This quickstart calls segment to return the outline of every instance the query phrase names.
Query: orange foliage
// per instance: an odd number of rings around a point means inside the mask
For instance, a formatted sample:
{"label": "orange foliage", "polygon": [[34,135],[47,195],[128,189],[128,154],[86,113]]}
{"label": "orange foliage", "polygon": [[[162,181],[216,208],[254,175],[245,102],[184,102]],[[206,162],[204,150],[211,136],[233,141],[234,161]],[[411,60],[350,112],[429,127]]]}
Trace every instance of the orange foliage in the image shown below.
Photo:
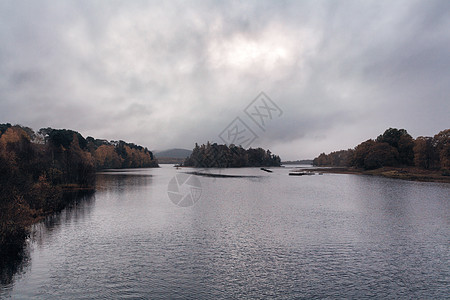
{"label": "orange foliage", "polygon": [[122,165],[123,159],[119,156],[115,150],[115,147],[112,145],[102,145],[96,149],[94,153],[94,157],[96,166],[98,169],[109,168],[120,168]]}

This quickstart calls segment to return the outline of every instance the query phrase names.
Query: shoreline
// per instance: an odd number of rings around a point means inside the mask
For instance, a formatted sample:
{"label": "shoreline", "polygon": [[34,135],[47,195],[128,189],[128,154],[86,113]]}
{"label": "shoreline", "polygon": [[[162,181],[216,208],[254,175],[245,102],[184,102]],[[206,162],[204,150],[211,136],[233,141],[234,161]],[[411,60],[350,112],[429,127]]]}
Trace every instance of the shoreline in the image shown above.
{"label": "shoreline", "polygon": [[413,181],[428,182],[450,183],[450,176],[446,176],[442,175],[442,171],[428,170],[412,167],[383,167],[378,169],[370,170],[357,169],[353,168],[345,167],[315,167],[311,168],[299,168],[295,170],[308,171],[313,171],[325,173],[342,174],[364,175],[373,176],[379,176],[389,178]]}
{"label": "shoreline", "polygon": [[[17,219],[15,224],[16,228],[16,232],[12,234],[8,234],[0,237],[1,238],[0,249],[0,255],[6,258],[9,257],[20,254],[26,244],[27,239],[30,237],[32,226],[55,214],[58,214],[65,209],[77,201],[77,198],[82,197],[86,195],[93,194],[96,192],[95,186],[85,186],[77,184],[66,184],[64,185],[58,185],[54,186],[58,195],[58,202],[55,206],[48,210],[38,209],[29,209],[27,217]],[[0,267],[5,261],[0,260]]]}

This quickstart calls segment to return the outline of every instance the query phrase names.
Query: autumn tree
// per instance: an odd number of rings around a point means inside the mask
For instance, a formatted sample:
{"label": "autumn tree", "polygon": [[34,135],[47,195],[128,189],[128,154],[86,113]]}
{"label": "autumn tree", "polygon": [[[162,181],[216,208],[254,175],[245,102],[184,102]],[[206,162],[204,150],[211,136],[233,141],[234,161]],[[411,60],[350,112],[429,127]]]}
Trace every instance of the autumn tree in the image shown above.
{"label": "autumn tree", "polygon": [[439,164],[439,157],[433,144],[433,138],[429,137],[423,137],[421,136],[416,139],[414,143],[414,162],[415,166],[426,169],[436,168]]}
{"label": "autumn tree", "polygon": [[444,145],[440,152],[440,162],[441,168],[446,170],[450,170],[450,144],[448,143],[445,145]]}
{"label": "autumn tree", "polygon": [[94,160],[89,152],[82,150],[79,139],[78,140],[78,135],[74,133],[73,136],[72,141],[68,148],[65,152],[66,156],[66,160],[67,176],[69,183],[75,183],[79,184],[83,186],[88,186],[92,185],[95,181],[95,169]]}
{"label": "autumn tree", "polygon": [[81,134],[73,130],[45,128],[40,129],[37,134],[29,127],[8,124],[0,124],[0,257],[9,249],[17,249],[21,247],[29,233],[29,227],[36,218],[62,209],[66,203],[62,193],[63,187],[74,186],[93,187],[96,167],[124,167],[122,155],[128,159],[127,166],[136,167],[154,167],[158,164],[153,158],[153,154],[146,148],[131,143],[119,142],[107,142],[106,140],[84,139]]}
{"label": "autumn tree", "polygon": [[370,169],[375,169],[387,166],[393,166],[397,165],[398,160],[399,156],[397,149],[391,146],[387,143],[374,143],[370,148],[368,153],[366,155],[364,161],[364,168],[369,170]]}
{"label": "autumn tree", "polygon": [[406,130],[404,129],[389,128],[381,135],[377,137],[376,142],[383,143],[387,143],[391,146],[397,149],[398,153],[398,162],[402,165],[413,165],[414,159],[414,153],[413,149],[414,145],[414,141],[412,137],[408,134]]}
{"label": "autumn tree", "polygon": [[0,251],[2,256],[3,251],[17,250],[22,244],[29,232],[28,227],[31,223],[35,212],[32,208],[36,202],[35,195],[32,190],[34,179],[42,170],[35,169],[36,164],[34,162],[37,156],[34,148],[30,141],[30,137],[28,133],[18,126],[7,126],[0,138]]}
{"label": "autumn tree", "polygon": [[353,152],[352,148],[347,150],[343,150],[332,152],[328,154],[322,153],[316,158],[313,161],[313,165],[318,166],[323,166],[342,167],[346,167],[351,165],[351,160],[353,157]]}
{"label": "autumn tree", "polygon": [[318,157],[314,158],[313,163],[314,166],[330,166],[330,161],[328,155],[324,154],[326,153],[321,153]]}
{"label": "autumn tree", "polygon": [[450,129],[447,129],[440,132],[433,137],[433,147],[434,147],[438,157],[439,161],[439,167],[445,169],[449,169],[450,167],[450,161],[449,163],[450,158],[449,154],[450,136]]}
{"label": "autumn tree", "polygon": [[374,169],[386,166],[394,166],[398,164],[398,159],[399,155],[397,149],[386,142],[379,142],[372,140],[368,140],[356,146],[350,164],[358,168],[370,169]]}
{"label": "autumn tree", "polygon": [[97,169],[117,168],[121,168],[122,166],[123,161],[122,159],[115,150],[115,147],[112,145],[102,145],[95,150],[94,149],[94,154],[95,162]]}

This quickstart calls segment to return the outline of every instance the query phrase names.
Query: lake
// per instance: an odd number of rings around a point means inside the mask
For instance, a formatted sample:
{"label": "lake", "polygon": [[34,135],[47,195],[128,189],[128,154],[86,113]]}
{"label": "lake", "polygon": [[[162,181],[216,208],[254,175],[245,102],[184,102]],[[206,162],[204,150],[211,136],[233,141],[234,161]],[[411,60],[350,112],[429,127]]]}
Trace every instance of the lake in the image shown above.
{"label": "lake", "polygon": [[207,177],[184,174],[192,169],[177,169],[163,164],[161,168],[110,171],[97,174],[97,193],[79,200],[72,206],[36,225],[26,256],[14,269],[9,282],[3,282],[0,287],[0,297],[52,299],[149,298],[154,299],[297,298],[420,298],[441,299],[450,296],[450,184],[415,182],[359,175],[328,174],[309,176],[288,176],[290,168],[272,168],[273,173],[267,173],[257,168],[210,170],[206,172],[239,177]]}

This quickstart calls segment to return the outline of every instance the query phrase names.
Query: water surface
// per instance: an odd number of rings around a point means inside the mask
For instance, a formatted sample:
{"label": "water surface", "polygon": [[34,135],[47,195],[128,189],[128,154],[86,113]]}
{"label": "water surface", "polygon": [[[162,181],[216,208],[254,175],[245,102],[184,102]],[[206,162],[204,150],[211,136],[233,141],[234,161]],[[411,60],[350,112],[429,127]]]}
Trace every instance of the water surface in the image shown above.
{"label": "water surface", "polygon": [[38,225],[23,266],[17,269],[12,281],[0,285],[0,295],[21,299],[31,298],[50,299],[142,298],[201,299],[277,297],[282,299],[299,298],[359,298],[372,296],[394,298],[444,298],[449,296],[450,260],[449,246],[450,184],[413,182],[357,175],[288,176],[289,168],[274,168],[274,173],[267,173],[255,168],[216,170],[207,170],[222,174],[252,176],[248,177],[199,177],[201,197],[192,207],[180,207],[171,202],[167,194],[168,184],[176,174],[187,171],[164,165],[158,169],[143,169],[101,173],[97,179],[98,192]]}

